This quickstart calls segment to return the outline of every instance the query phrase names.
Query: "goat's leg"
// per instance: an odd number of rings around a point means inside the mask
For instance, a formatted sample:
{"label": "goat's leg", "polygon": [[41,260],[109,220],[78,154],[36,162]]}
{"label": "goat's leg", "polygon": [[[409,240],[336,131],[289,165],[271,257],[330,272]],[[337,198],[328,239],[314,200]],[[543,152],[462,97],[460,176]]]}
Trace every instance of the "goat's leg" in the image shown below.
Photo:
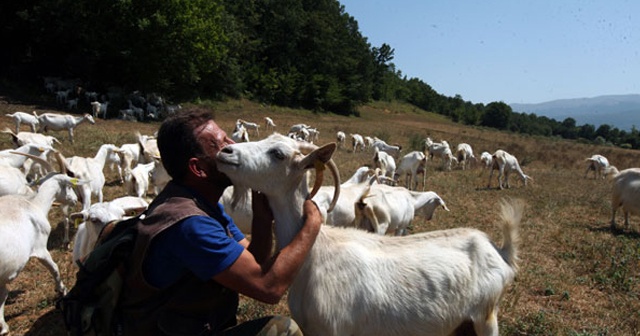
{"label": "goat's leg", "polygon": [[625,227],[627,230],[629,227],[629,211],[625,209],[623,209],[624,213]]}
{"label": "goat's leg", "polygon": [[56,265],[46,247],[38,248],[35,252],[35,256],[48,270],[51,274],[53,278],[56,285],[56,292],[59,294],[64,295],[68,292],[62,281],[57,264]]}
{"label": "goat's leg", "polygon": [[497,309],[493,309],[484,319],[480,318],[474,322],[474,328],[476,335],[481,336],[499,336],[499,330],[497,318]]}
{"label": "goat's leg", "polygon": [[4,316],[4,308],[9,292],[5,282],[0,289],[0,335],[5,335],[9,333],[9,326],[6,322]]}

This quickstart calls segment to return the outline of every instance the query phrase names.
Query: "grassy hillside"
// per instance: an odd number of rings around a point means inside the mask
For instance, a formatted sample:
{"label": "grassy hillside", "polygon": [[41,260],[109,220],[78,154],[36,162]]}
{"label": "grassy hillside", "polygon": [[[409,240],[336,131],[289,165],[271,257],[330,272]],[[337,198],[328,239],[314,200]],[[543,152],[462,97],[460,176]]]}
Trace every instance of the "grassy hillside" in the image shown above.
{"label": "grassy hillside", "polygon": [[[348,117],[263,106],[247,101],[233,101],[224,103],[204,103],[214,108],[219,124],[230,133],[237,118],[262,124],[265,116],[273,117],[279,132],[286,133],[291,125],[303,122],[320,129],[320,143],[332,142],[338,130],[377,137],[403,146],[403,152],[418,149],[423,138],[445,139],[453,146],[463,142],[471,144],[477,156],[484,151],[506,150],[520,160],[523,170],[536,181],[525,188],[513,177],[511,190],[496,190],[495,174],[491,189],[487,189],[488,173],[477,166],[470,170],[441,171],[439,162],[428,162],[427,189],[438,193],[446,202],[451,212],[437,211],[431,222],[417,216],[410,229],[411,233],[457,227],[472,227],[484,230],[499,245],[503,236],[497,226],[498,200],[503,197],[515,197],[525,199],[527,206],[521,229],[520,268],[516,282],[504,293],[499,318],[502,335],[640,335],[640,239],[638,225],[640,218],[631,217],[632,229],[612,232],[609,227],[611,214],[609,181],[585,178],[585,158],[597,153],[604,155],[620,169],[639,166],[640,152],[609,147],[600,147],[555,139],[522,136],[485,129],[465,127],[406,105],[376,103],[360,109],[361,118]],[[49,273],[33,259],[11,285],[5,313],[14,335],[63,335],[60,315],[55,309],[54,287]],[[157,130],[159,123],[136,123],[117,120],[98,120],[95,125],[83,124],[76,131],[76,143],[70,144],[64,132],[52,133],[64,142],[60,148],[65,156],[93,156],[101,143],[134,143],[134,131],[149,135]],[[49,241],[49,247],[68,287],[73,286],[75,271],[70,252],[62,248],[61,210],[54,207],[50,214],[53,231]],[[344,179],[348,178],[360,166],[371,162],[372,152],[353,153],[348,149],[338,149],[334,157]],[[239,314],[241,320],[274,313],[287,314],[286,299],[274,307],[243,298]],[[13,101],[14,97],[0,97],[0,113],[34,110],[64,112],[28,101]],[[106,201],[124,194],[114,174],[107,170]],[[10,148],[9,136],[0,136],[0,149]],[[10,118],[2,117],[0,127],[13,127]],[[252,134],[252,140],[265,137],[268,132],[262,131],[259,137]],[[90,110],[85,105],[77,112]]]}

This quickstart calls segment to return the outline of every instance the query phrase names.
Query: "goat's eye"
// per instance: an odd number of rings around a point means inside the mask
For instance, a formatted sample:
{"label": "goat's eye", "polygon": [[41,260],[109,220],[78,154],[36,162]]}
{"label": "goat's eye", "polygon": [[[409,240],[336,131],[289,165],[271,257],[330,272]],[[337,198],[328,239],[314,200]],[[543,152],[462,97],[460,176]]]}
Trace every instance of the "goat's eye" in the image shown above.
{"label": "goat's eye", "polygon": [[274,157],[279,160],[283,160],[285,159],[285,155],[284,154],[281,150],[277,149],[270,149],[268,153]]}

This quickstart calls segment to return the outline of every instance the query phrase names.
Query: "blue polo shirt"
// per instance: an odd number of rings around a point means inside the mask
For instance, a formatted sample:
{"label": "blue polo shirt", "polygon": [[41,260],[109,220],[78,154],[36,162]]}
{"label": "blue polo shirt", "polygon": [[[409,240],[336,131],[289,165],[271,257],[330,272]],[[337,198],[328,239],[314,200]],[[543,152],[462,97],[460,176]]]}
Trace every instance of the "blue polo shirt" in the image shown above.
{"label": "blue polo shirt", "polygon": [[222,205],[218,203],[214,208],[214,216],[191,216],[175,224],[155,237],[150,246],[143,268],[145,278],[152,286],[163,289],[168,287],[178,281],[184,275],[190,271],[203,281],[210,279],[233,264],[244,250],[243,246],[238,243],[244,236],[224,210]]}

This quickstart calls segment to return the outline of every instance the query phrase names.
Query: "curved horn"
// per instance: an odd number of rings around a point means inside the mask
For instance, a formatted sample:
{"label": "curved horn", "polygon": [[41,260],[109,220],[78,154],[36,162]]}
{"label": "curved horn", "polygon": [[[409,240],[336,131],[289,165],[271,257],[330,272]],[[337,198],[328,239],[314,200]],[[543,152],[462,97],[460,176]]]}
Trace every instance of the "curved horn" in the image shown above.
{"label": "curved horn", "polygon": [[37,156],[25,153],[13,151],[10,151],[11,154],[15,154],[25,156],[40,164],[45,167],[46,171],[53,171],[51,164],[47,161]]}
{"label": "curved horn", "polygon": [[327,208],[327,213],[331,212],[334,208],[338,200],[340,193],[340,183],[341,183],[339,174],[338,169],[334,161],[332,159],[327,162],[327,164],[332,174],[334,182],[334,193],[332,201],[330,204],[328,210]]}
{"label": "curved horn", "polygon": [[71,177],[75,177],[75,173],[72,171],[64,157],[59,151],[55,150],[54,151],[54,155],[59,164],[60,170],[61,173],[67,175]]}

